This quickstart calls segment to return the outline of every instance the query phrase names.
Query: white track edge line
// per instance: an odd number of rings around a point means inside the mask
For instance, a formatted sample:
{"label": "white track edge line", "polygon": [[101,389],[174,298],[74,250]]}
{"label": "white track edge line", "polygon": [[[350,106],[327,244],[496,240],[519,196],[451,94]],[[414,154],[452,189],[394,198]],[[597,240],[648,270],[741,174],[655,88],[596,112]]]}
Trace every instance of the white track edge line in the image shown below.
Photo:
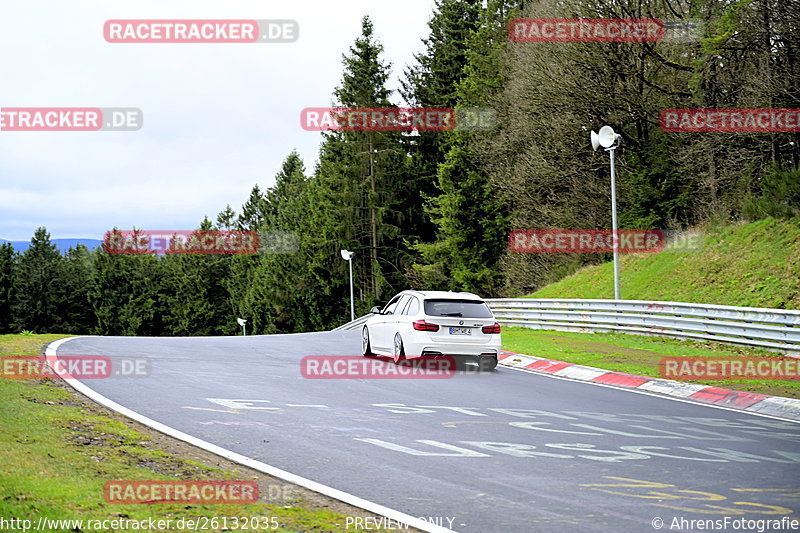
{"label": "white track edge line", "polygon": [[590,381],[586,381],[557,375],[550,373],[537,372],[535,370],[504,365],[500,361],[500,365],[511,370],[515,370],[535,375],[574,382],[587,384],[640,394],[685,403],[724,410],[778,420],[800,424],[800,420],[770,415],[754,411],[751,411],[712,404],[676,397],[661,393],[655,393],[635,388],[627,388],[615,385]]}
{"label": "white track edge line", "polygon": [[[127,417],[162,433],[240,464],[290,483],[295,484],[345,503],[430,533],[456,533],[455,531],[445,528],[334,488],[297,475],[226,449],[180,431],[142,415],[111,400],[93,390],[78,380],[62,378],[72,387],[92,400]],[[48,361],[56,373],[57,348],[71,340],[85,338],[83,335],[56,340],[46,345],[45,352]]]}

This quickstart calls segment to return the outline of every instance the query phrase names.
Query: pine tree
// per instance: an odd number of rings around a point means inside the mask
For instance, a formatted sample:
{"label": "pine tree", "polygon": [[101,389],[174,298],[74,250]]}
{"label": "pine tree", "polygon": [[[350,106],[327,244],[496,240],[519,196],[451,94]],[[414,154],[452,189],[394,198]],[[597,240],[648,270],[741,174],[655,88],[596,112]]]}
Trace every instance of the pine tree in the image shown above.
{"label": "pine tree", "polygon": [[55,333],[61,325],[60,310],[65,296],[61,283],[61,275],[64,259],[50,239],[50,235],[43,226],[36,230],[29,247],[20,257],[13,275],[13,285],[14,299],[12,304],[13,326],[15,331],[28,330],[43,333]]}
{"label": "pine tree", "polygon": [[[506,205],[499,191],[492,182],[487,171],[486,157],[479,147],[486,132],[459,131],[451,133],[446,144],[447,150],[436,170],[436,188],[439,192],[427,205],[426,210],[436,227],[436,240],[432,243],[420,243],[416,248],[421,254],[412,275],[415,282],[425,288],[465,290],[492,295],[498,294],[504,284],[499,262],[503,255],[509,223]],[[491,95],[501,87],[501,56],[506,40],[506,24],[513,10],[509,9],[508,2],[497,0],[491,2],[481,14],[479,27],[467,37],[468,49],[463,53],[467,63],[462,69],[463,79],[456,80],[454,93],[460,106],[486,106]]]}
{"label": "pine tree", "polygon": [[16,255],[13,246],[9,243],[3,243],[0,247],[0,333],[7,333],[13,331],[11,326],[13,321],[12,309],[13,293],[13,276],[16,259]]}
{"label": "pine tree", "polygon": [[96,319],[89,299],[92,277],[92,255],[84,244],[79,244],[74,248],[70,248],[62,265],[61,281],[64,297],[61,301],[59,312],[63,322],[62,331],[77,334],[86,334],[91,333],[96,325]]}
{"label": "pine tree", "polygon": [[[406,284],[404,272],[409,256],[404,243],[403,227],[408,227],[408,190],[402,174],[406,154],[397,132],[348,131],[326,134],[322,144],[320,158],[309,192],[315,212],[310,224],[319,245],[312,260],[316,277],[326,285],[322,293],[330,300],[332,308],[346,310],[348,294],[347,265],[339,257],[339,249],[355,250],[354,269],[359,299],[367,303],[376,301]],[[385,87],[390,71],[380,58],[382,47],[374,38],[372,23],[365,17],[362,21],[362,33],[345,57],[342,84],[334,91],[335,105],[345,107],[390,107],[390,91]]]}
{"label": "pine tree", "polygon": [[221,230],[229,231],[233,229],[236,224],[237,216],[235,212],[228,204],[225,209],[218,214],[216,219],[217,227]]}
{"label": "pine tree", "polygon": [[[319,206],[313,205],[309,193],[310,180],[306,177],[303,163],[298,154],[294,151],[287,156],[275,178],[275,185],[266,192],[268,208],[261,229],[262,253],[252,259],[253,267],[246,269],[246,282],[244,294],[238,301],[241,316],[249,319],[255,333],[296,332],[325,328],[326,313],[320,314],[319,309],[326,303],[325,299],[316,302],[324,292],[328,281],[317,278],[315,274],[315,261],[318,257],[318,246],[311,224],[311,219],[318,214]],[[239,277],[251,258],[247,257],[237,258],[233,266]]]}
{"label": "pine tree", "polygon": [[164,270],[158,259],[151,254],[110,254],[102,247],[95,250],[93,275],[89,295],[89,300],[94,310],[97,322],[95,333],[102,335],[121,335],[158,336],[164,333],[163,321],[166,313],[164,290]]}
{"label": "pine tree", "polygon": [[[164,319],[167,331],[173,335],[189,336],[198,335],[216,335],[235,334],[237,330],[236,317],[228,290],[230,274],[231,256],[226,254],[182,254],[167,254],[161,262],[166,278],[164,282],[166,303],[168,310]],[[220,215],[219,219],[224,223],[232,223],[235,215],[229,205]],[[211,231],[217,229],[207,217],[201,223],[197,231]]]}
{"label": "pine tree", "polygon": [[258,230],[263,222],[267,208],[267,202],[257,183],[253,188],[247,201],[243,206],[240,214],[237,219],[237,228],[240,230]]}
{"label": "pine tree", "polygon": [[[468,62],[469,45],[478,26],[482,0],[436,0],[433,15],[429,23],[430,35],[423,40],[424,52],[415,55],[416,64],[406,70],[401,92],[405,100],[411,105],[421,107],[444,107],[455,108],[459,102],[458,87],[465,77],[465,68]],[[405,137],[411,157],[407,171],[409,188],[417,192],[416,201],[409,206],[409,225],[424,243],[432,240],[435,229],[424,209],[424,199],[438,194],[436,187],[438,167],[444,161],[448,148],[450,133],[437,131],[420,131]]]}

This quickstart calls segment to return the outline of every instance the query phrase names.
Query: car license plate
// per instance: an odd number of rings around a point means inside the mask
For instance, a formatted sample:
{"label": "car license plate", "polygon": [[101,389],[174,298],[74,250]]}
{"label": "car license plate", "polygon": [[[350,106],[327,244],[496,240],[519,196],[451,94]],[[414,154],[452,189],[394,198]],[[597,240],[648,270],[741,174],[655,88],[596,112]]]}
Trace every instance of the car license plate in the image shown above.
{"label": "car license plate", "polygon": [[451,327],[449,329],[449,333],[452,335],[471,335],[471,328]]}

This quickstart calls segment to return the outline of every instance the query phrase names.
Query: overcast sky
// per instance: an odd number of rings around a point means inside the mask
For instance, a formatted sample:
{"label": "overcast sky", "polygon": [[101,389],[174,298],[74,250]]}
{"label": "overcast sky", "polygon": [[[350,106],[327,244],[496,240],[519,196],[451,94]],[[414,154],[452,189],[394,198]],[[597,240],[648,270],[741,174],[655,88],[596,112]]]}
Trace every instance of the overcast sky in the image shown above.
{"label": "overcast sky", "polygon": [[[332,92],[341,79],[341,58],[360,32],[360,17],[369,14],[385,50],[384,60],[393,63],[390,88],[397,89],[399,76],[422,46],[434,0],[407,0],[397,3],[368,0],[298,0],[283,3],[260,0],[169,0],[72,1],[0,0],[0,54],[3,72],[0,76],[0,107],[135,107],[143,110],[144,128],[135,132],[0,132],[0,239],[29,240],[37,226],[46,226],[54,238],[81,237],[98,239],[113,226],[123,229],[180,230],[194,229],[206,214],[212,218],[228,204],[238,211],[254,184],[270,187],[284,157],[297,148],[310,172],[314,167],[321,134],[302,130],[298,117],[302,108],[330,105]],[[110,19],[295,19],[301,28],[299,41],[289,44],[108,44],[103,38],[103,23]]]}

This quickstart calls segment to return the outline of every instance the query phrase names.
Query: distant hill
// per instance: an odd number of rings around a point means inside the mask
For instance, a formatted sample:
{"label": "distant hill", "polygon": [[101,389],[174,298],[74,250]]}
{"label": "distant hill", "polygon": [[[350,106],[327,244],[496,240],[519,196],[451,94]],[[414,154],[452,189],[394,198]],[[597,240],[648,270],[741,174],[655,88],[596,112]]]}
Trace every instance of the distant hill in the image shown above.
{"label": "distant hill", "polygon": [[[800,217],[786,220],[766,219],[751,223],[705,229],[704,248],[695,253],[623,254],[621,264],[621,291],[623,299],[659,300],[790,309],[800,309]],[[531,296],[535,298],[563,298],[602,299],[613,298],[613,281],[612,262],[586,267],[567,277],[543,288]]]}
{"label": "distant hill", "polygon": [[[100,246],[102,240],[94,239],[77,238],[75,239],[52,239],[51,241],[62,254],[67,252],[71,247],[73,248],[80,244],[84,244],[90,251]],[[14,248],[16,252],[22,253],[30,247],[30,241],[11,241],[4,239],[0,239],[0,244],[10,242]]]}

